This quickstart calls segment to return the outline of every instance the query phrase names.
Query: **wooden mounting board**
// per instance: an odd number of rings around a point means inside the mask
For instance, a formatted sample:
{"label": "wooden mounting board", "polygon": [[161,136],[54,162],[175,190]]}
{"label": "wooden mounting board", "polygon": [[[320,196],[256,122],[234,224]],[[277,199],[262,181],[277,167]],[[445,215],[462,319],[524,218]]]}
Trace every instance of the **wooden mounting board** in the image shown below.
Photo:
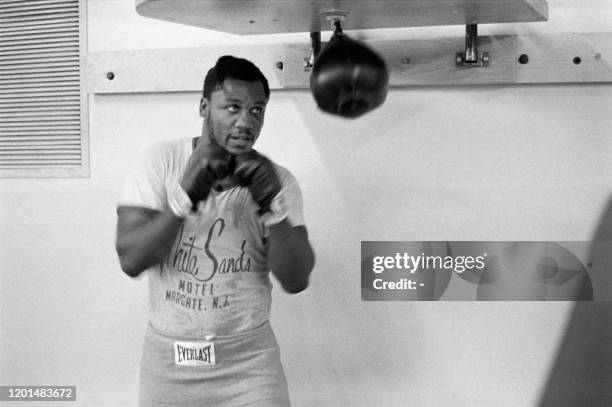
{"label": "wooden mounting board", "polygon": [[[591,34],[503,35],[479,37],[479,52],[490,52],[491,62],[489,67],[455,67],[455,53],[464,50],[465,41],[464,37],[440,38],[428,40],[392,40],[364,41],[386,60],[390,73],[390,86],[418,86],[559,83],[612,83],[612,33]],[[87,85],[89,93],[117,93],[201,91],[204,75],[220,56],[228,54],[244,57],[254,62],[266,76],[272,89],[308,89],[310,72],[304,71],[304,60],[309,54],[309,44],[305,42],[298,44],[247,45],[228,47],[207,47],[89,53],[87,60]],[[522,54],[528,55],[529,61],[526,65],[517,61]],[[112,80],[107,79],[107,72],[113,72],[114,76]]]}
{"label": "wooden mounting board", "polygon": [[136,0],[136,10],[142,16],[225,32],[244,35],[318,31],[330,30],[330,24],[325,18],[331,14],[340,14],[347,15],[342,27],[347,30],[454,25],[527,22],[546,21],[548,17],[548,7],[545,0]]}

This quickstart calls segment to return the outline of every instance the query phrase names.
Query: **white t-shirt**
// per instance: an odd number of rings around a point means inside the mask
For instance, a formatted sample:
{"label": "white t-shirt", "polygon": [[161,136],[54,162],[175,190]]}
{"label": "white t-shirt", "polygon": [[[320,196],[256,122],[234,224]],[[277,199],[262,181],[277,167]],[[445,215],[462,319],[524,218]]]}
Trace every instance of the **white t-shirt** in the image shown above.
{"label": "white t-shirt", "polygon": [[[234,187],[220,192],[212,190],[206,201],[200,203],[198,211],[186,218],[164,261],[148,270],[150,293],[149,321],[153,327],[168,334],[201,336],[242,332],[256,327],[268,320],[271,306],[271,285],[265,242],[267,230],[257,213],[259,208],[246,187]],[[157,144],[147,149],[141,162],[124,184],[118,206],[136,206],[162,211],[168,211],[167,193],[180,182],[188,160],[193,150],[192,139],[182,139],[171,142]],[[296,179],[287,169],[275,164],[275,169],[283,187],[284,201],[289,212],[289,222],[294,226],[303,225],[302,196]]]}

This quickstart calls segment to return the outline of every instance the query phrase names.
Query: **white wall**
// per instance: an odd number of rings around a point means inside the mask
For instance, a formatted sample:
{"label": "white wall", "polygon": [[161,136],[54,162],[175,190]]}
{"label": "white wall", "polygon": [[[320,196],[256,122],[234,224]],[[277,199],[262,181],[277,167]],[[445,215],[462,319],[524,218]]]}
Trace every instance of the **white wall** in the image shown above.
{"label": "white wall", "polygon": [[[340,120],[318,113],[308,91],[274,91],[258,148],[293,171],[303,187],[306,220],[318,259],[310,289],[292,297],[275,288],[272,322],[279,340],[294,406],[530,406],[537,403],[560,342],[572,303],[364,302],[360,300],[360,240],[589,240],[612,191],[611,85],[444,87],[391,89],[386,105],[357,121]],[[114,251],[115,203],[121,182],[134,156],[154,141],[199,134],[201,122],[197,113],[198,93],[90,96],[90,179],[0,179],[0,384],[77,385],[78,406],[132,406],[137,398],[137,378],[146,314],[146,280],[131,280],[120,272]],[[89,50],[190,46],[283,40],[272,37],[246,39],[139,18],[128,0],[89,0]],[[531,26],[506,27],[508,31],[594,31],[611,23],[610,6],[599,0],[582,15],[567,1],[549,0],[552,21]],[[381,29],[376,36],[398,36]]]}

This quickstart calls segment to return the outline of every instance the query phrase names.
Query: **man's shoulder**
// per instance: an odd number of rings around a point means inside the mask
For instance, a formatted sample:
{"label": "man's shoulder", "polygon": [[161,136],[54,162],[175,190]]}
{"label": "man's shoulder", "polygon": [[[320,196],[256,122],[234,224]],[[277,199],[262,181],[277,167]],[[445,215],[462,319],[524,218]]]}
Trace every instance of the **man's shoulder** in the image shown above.
{"label": "man's shoulder", "polygon": [[275,169],[279,174],[280,175],[281,173],[286,174],[293,175],[290,170],[283,166],[275,162],[273,162]]}
{"label": "man's shoulder", "polygon": [[281,165],[274,163],[275,170],[283,188],[288,194],[300,196],[301,194],[301,189],[298,180],[290,170]]}
{"label": "man's shoulder", "polygon": [[182,155],[190,152],[191,144],[191,138],[182,138],[166,141],[157,142],[150,145],[145,149],[145,153],[151,158],[157,157],[158,158],[170,158]]}
{"label": "man's shoulder", "polygon": [[273,163],[278,176],[282,183],[289,182],[293,182],[297,183],[297,180],[291,171],[283,166],[279,164],[275,163]]}

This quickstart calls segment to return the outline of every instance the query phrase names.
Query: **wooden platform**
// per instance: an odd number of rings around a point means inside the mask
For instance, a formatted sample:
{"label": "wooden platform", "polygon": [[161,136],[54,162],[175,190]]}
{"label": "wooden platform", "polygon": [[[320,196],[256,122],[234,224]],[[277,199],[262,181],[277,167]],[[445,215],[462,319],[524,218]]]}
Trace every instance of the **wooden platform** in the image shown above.
{"label": "wooden platform", "polygon": [[[388,64],[390,73],[390,86],[499,85],[550,83],[612,83],[612,33],[594,33],[590,34],[507,35],[479,37],[479,50],[491,53],[491,63],[489,67],[469,68],[455,66],[455,53],[464,49],[464,37],[439,38],[424,40],[365,41],[368,45],[379,52]],[[268,79],[272,89],[308,89],[310,72],[304,70],[304,60],[309,54],[309,44],[305,41],[300,43],[261,45],[216,46],[150,50],[116,51],[89,53],[87,60],[87,88],[89,93],[117,93],[201,91],[203,79],[207,71],[221,55],[230,54],[247,58],[259,66]],[[522,55],[527,56],[528,63],[520,63]],[[111,80],[108,76],[109,72],[113,73]]]}
{"label": "wooden platform", "polygon": [[225,32],[244,35],[320,31],[327,31],[331,29],[326,17],[339,14],[347,16],[342,27],[347,30],[454,25],[527,22],[546,21],[548,17],[548,7],[545,0],[136,0],[136,10],[142,16]]}

